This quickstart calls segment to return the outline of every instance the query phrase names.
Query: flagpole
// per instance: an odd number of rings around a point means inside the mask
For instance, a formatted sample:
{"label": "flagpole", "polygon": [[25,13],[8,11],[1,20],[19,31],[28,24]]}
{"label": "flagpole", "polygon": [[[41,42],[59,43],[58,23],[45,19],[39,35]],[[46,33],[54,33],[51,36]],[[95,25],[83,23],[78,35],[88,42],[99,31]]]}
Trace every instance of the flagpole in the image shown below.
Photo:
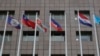
{"label": "flagpole", "polygon": [[33,43],[34,41],[33,46],[33,56],[35,56],[35,52],[36,44],[36,37],[37,25],[37,17],[38,13],[36,11],[36,16],[35,23],[36,21],[35,28],[34,40]]}
{"label": "flagpole", "polygon": [[81,56],[83,56],[82,44],[81,33],[81,31],[79,19],[79,10],[78,12],[78,24],[79,32],[79,36],[80,48]]}
{"label": "flagpole", "polygon": [[20,26],[21,26],[19,35],[18,44],[17,48],[18,46],[17,51],[17,56],[20,56],[20,49],[21,45],[22,33],[22,28],[23,24],[22,26],[22,20],[24,12],[22,12],[22,16],[20,22]]}
{"label": "flagpole", "polygon": [[95,37],[96,44],[97,56],[99,56],[100,55],[99,52],[99,48],[97,35],[97,31],[95,23],[94,14],[93,16],[93,21],[94,25]]}
{"label": "flagpole", "polygon": [[4,47],[4,43],[6,31],[8,18],[9,12],[8,10],[7,13],[7,14],[5,22],[5,26],[3,34],[1,47],[0,56],[2,56],[3,49]]}
{"label": "flagpole", "polygon": [[49,23],[50,29],[49,40],[49,56],[51,56],[51,14],[50,12]]}
{"label": "flagpole", "polygon": [[64,13],[65,15],[65,53],[66,55],[64,56],[68,56],[68,51],[67,42],[68,44],[67,39],[67,28],[66,17],[66,12]]}

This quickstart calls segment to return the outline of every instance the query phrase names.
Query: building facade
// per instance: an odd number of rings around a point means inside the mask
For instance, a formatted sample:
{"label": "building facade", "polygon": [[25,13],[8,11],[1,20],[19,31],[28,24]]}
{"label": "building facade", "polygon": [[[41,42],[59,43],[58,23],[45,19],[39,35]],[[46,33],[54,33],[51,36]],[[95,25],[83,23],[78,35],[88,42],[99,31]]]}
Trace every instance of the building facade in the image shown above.
{"label": "building facade", "polygon": [[[78,11],[82,13],[86,16],[88,17],[91,22],[92,26],[93,24],[93,19],[92,15],[95,14],[99,16],[100,16],[100,5],[99,0],[0,0],[0,41],[2,44],[2,38],[5,24],[5,20],[7,15],[8,10],[9,11],[9,15],[12,15],[17,21],[18,19],[19,23],[22,18],[23,12],[30,20],[35,21],[35,17],[37,12],[38,14],[38,18],[42,20],[43,23],[47,28],[48,29],[46,33],[41,31],[40,29],[37,29],[36,38],[37,38],[36,41],[35,56],[48,56],[49,54],[49,43],[50,31],[51,33],[51,56],[65,56],[65,50],[66,52],[65,45],[67,39],[67,46],[68,56],[80,56],[80,50],[79,33],[78,22],[77,17]],[[96,44],[94,28],[93,27],[89,27],[81,24],[81,30],[82,42],[83,56],[95,56],[97,55],[96,48],[97,45]],[[16,56],[17,54],[18,43],[20,32],[20,30],[15,28],[8,24],[7,23],[7,27],[5,37],[6,35],[3,50],[3,56]],[[28,26],[23,25],[22,30],[21,46],[20,51],[20,56],[32,56],[32,50],[34,45],[33,43],[35,30],[30,27],[26,27]],[[55,29],[51,27],[51,32],[50,29],[49,23],[50,15],[51,13],[51,17],[58,22],[61,26],[63,30],[59,32],[55,30]],[[99,35],[100,31],[99,29],[100,25],[96,25],[98,41],[99,45],[100,43],[99,39],[100,39]],[[66,18],[66,23],[65,21]]]}

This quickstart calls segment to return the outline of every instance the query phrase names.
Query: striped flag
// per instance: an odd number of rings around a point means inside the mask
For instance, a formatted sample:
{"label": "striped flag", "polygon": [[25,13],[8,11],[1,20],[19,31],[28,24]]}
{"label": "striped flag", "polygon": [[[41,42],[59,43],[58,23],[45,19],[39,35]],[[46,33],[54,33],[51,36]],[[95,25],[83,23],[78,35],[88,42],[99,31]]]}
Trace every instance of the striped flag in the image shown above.
{"label": "striped flag", "polygon": [[92,27],[92,25],[88,18],[83,14],[81,13],[79,13],[78,17],[81,24],[91,27]]}
{"label": "striped flag", "polygon": [[18,21],[12,17],[10,16],[8,16],[8,18],[7,23],[16,28],[16,29],[20,29],[20,25]]}
{"label": "striped flag", "polygon": [[26,15],[23,15],[22,22],[23,24],[29,27],[33,27],[31,28],[35,29],[35,22],[32,21],[28,19]]}
{"label": "striped flag", "polygon": [[47,32],[47,28],[46,27],[42,22],[42,20],[38,19],[37,20],[37,24],[38,28],[44,32]]}
{"label": "striped flag", "polygon": [[58,31],[62,31],[62,28],[60,24],[52,18],[51,19],[51,26]]}

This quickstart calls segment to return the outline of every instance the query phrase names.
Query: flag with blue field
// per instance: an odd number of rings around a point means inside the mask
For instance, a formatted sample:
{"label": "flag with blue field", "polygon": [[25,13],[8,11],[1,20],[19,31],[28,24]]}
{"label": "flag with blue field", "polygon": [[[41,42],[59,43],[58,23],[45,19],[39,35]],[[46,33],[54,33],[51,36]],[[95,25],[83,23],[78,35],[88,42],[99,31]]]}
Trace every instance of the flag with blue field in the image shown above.
{"label": "flag with blue field", "polygon": [[96,24],[100,24],[100,17],[95,15],[93,15],[93,19],[94,19]]}

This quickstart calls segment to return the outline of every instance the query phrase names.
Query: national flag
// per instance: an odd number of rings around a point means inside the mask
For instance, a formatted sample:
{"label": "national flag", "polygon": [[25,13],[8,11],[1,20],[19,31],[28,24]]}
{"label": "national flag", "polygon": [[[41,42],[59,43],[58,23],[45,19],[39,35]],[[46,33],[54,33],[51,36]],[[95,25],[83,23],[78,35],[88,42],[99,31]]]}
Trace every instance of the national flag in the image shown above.
{"label": "national flag", "polygon": [[42,22],[42,20],[38,19],[37,20],[37,24],[38,28],[42,30],[43,32],[47,32],[47,28],[46,27]]}
{"label": "national flag", "polygon": [[78,18],[81,24],[91,27],[92,27],[92,25],[88,18],[83,14],[81,13],[79,13]]}
{"label": "national flag", "polygon": [[62,31],[62,28],[59,23],[52,18],[51,19],[51,26],[58,31]]}
{"label": "national flag", "polygon": [[7,23],[18,29],[20,29],[20,23],[12,17],[10,16],[8,16]]}
{"label": "national flag", "polygon": [[26,15],[23,15],[22,21],[24,25],[28,26],[29,27],[33,27],[31,28],[35,29],[35,22],[32,21],[28,19]]}
{"label": "national flag", "polygon": [[96,24],[100,24],[100,17],[95,15],[93,15],[93,19],[94,19]]}

